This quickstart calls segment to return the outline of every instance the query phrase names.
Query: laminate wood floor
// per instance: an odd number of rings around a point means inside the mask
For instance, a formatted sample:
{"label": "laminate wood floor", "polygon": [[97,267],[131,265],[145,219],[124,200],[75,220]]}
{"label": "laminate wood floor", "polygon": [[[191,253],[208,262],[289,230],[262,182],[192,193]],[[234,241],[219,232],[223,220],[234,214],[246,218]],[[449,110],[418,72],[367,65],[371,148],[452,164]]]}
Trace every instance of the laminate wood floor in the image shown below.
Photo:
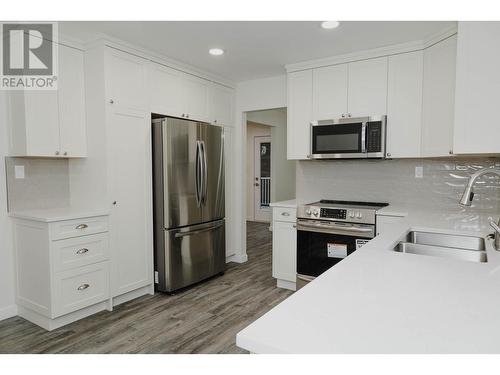
{"label": "laminate wood floor", "polygon": [[0,322],[0,353],[245,353],[235,345],[235,334],[290,295],[290,291],[276,288],[276,283],[271,274],[271,233],[268,229],[268,224],[247,222],[247,252],[249,259],[245,264],[229,263],[225,275],[213,279],[173,296],[162,294],[144,296],[116,307],[113,312],[104,311],[53,331],[49,332],[19,317],[11,318]]}

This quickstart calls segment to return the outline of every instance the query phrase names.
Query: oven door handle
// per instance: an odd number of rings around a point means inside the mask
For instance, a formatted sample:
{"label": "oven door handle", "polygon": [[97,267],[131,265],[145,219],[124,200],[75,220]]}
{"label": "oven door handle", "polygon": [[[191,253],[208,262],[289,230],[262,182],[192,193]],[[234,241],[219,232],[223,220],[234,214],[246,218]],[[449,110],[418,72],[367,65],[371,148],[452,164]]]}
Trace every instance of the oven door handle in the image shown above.
{"label": "oven door handle", "polygon": [[366,233],[371,232],[374,230],[371,228],[363,228],[354,226],[332,225],[333,224],[326,225],[308,224],[301,222],[299,223],[298,224],[299,228],[298,228],[300,231],[300,227],[305,227],[315,229],[327,229],[342,230],[346,231],[355,232]]}

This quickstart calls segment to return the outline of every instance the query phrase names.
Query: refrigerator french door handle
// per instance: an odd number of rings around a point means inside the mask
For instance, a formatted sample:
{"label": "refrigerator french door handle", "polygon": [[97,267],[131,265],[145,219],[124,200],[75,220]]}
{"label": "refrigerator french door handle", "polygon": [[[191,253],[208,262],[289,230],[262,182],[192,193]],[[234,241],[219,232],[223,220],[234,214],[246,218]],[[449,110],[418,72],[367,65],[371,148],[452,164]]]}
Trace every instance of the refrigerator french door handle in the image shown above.
{"label": "refrigerator french door handle", "polygon": [[208,186],[208,170],[206,152],[205,142],[204,141],[200,141],[201,145],[202,155],[203,170],[202,175],[203,176],[202,181],[202,189],[201,200],[201,204],[205,205],[206,203],[207,194]]}
{"label": "refrigerator french door handle", "polygon": [[174,235],[175,238],[179,238],[198,234],[209,231],[212,231],[223,226],[225,222],[221,221],[220,222],[205,228],[195,230],[183,232],[179,232]]}
{"label": "refrigerator french door handle", "polygon": [[202,202],[201,189],[202,184],[201,177],[201,172],[202,164],[201,159],[202,155],[201,148],[201,141],[196,141],[196,160],[195,175],[195,179],[196,197],[197,207],[200,207]]}

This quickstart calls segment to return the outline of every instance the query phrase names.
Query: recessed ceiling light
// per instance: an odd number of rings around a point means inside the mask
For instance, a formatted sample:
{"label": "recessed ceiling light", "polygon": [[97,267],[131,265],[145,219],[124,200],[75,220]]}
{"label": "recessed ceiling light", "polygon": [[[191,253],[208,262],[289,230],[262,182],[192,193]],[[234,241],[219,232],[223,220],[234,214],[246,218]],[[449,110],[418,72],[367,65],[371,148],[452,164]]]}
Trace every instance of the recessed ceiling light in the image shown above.
{"label": "recessed ceiling light", "polygon": [[339,25],[339,21],[325,21],[321,23],[321,27],[325,29],[333,29],[338,27]]}
{"label": "recessed ceiling light", "polygon": [[212,48],[208,50],[211,55],[217,56],[221,56],[220,55],[224,54],[224,50],[219,48]]}

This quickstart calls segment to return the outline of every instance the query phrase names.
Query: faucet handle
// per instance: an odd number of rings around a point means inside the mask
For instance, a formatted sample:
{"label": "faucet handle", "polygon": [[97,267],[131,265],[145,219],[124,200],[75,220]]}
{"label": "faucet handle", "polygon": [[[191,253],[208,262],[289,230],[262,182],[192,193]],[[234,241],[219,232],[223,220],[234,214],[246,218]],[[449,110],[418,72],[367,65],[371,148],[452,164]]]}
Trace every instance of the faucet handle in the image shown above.
{"label": "faucet handle", "polygon": [[491,219],[489,220],[489,224],[496,232],[500,234],[500,217],[498,223],[498,225],[496,222]]}

